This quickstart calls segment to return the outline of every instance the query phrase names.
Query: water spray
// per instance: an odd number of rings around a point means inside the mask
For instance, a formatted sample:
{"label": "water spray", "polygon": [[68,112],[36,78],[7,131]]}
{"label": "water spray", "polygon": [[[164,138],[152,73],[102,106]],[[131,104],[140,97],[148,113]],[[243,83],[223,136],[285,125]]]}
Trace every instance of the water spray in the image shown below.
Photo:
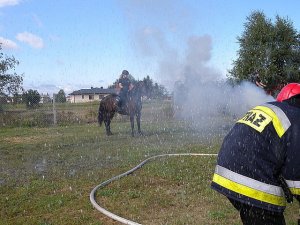
{"label": "water spray", "polygon": [[90,196],[90,201],[95,208],[100,212],[114,220],[115,220],[124,224],[131,225],[142,225],[119,216],[107,210],[99,205],[95,200],[95,194],[97,190],[104,187],[112,182],[128,175],[139,169],[144,165],[152,160],[153,160],[160,157],[181,156],[217,156],[217,154],[194,153],[179,153],[177,154],[165,154],[157,155],[150,157],[143,161],[135,167],[123,173],[103,182],[98,185],[91,191]]}

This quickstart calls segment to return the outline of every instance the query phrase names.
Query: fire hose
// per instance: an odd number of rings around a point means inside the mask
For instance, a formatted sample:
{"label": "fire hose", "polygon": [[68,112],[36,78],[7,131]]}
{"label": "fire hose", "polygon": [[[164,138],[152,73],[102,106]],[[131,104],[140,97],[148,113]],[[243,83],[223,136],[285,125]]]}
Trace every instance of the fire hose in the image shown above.
{"label": "fire hose", "polygon": [[98,185],[91,191],[90,196],[90,201],[95,208],[100,212],[112,219],[127,225],[142,225],[119,216],[109,211],[102,207],[96,202],[95,198],[95,194],[97,190],[104,187],[114,181],[120,179],[125,176],[129,175],[135,171],[141,168],[142,166],[150,161],[160,157],[171,156],[217,156],[217,154],[194,153],[180,153],[176,154],[165,154],[157,155],[150,157],[143,161],[135,167],[123,173],[103,182]]}

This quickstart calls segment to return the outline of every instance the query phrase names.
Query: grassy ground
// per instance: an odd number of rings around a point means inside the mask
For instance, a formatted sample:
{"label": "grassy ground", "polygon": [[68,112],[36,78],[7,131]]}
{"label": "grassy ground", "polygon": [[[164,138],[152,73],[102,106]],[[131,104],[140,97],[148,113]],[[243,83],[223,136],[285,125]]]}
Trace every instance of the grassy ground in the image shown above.
{"label": "grassy ground", "polygon": [[[103,128],[94,123],[43,128],[9,128],[5,127],[0,129],[0,224],[14,225],[19,224],[38,224],[42,225],[59,224],[92,224],[107,225],[120,224],[103,215],[94,209],[89,200],[89,194],[96,185],[135,166],[143,160],[156,154],[193,152],[198,153],[217,153],[223,137],[210,135],[207,139],[207,132],[200,132],[193,129],[184,123],[166,119],[162,120],[162,113],[158,113],[157,107],[147,102],[144,109],[142,125],[144,136],[130,137],[130,123],[126,118],[114,120],[112,124],[113,136],[106,137]],[[215,164],[216,157],[187,156],[161,158],[147,164],[142,168],[131,175],[115,182],[97,192],[97,202],[112,212],[131,220],[144,224],[170,224],[174,225],[189,224],[241,224],[237,213],[224,197],[209,188]],[[296,224],[297,210],[297,204],[288,205],[286,212],[287,224]],[[158,104],[165,113],[169,113],[162,104]]]}

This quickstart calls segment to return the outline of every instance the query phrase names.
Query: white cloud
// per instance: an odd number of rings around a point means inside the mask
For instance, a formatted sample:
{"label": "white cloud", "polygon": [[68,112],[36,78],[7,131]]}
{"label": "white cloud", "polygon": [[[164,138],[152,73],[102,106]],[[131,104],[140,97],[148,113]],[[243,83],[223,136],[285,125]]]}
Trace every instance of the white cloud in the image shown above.
{"label": "white cloud", "polygon": [[2,7],[9,6],[13,6],[18,4],[22,1],[20,0],[0,0],[0,9]]}
{"label": "white cloud", "polygon": [[4,49],[17,49],[18,47],[16,43],[8,39],[6,39],[2,37],[0,37],[0,41],[1,45]]}
{"label": "white cloud", "polygon": [[44,46],[44,44],[42,38],[39,37],[31,33],[27,32],[25,32],[17,34],[16,38],[20,41],[28,44],[32,47],[35,48],[43,48]]}

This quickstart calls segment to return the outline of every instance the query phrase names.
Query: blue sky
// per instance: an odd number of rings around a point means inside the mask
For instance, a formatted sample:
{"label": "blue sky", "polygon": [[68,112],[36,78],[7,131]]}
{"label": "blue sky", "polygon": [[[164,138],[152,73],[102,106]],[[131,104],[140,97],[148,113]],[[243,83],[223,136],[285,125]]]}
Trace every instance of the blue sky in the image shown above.
{"label": "blue sky", "polygon": [[235,59],[238,48],[237,39],[243,32],[246,19],[253,10],[262,10],[267,17],[273,20],[277,14],[282,17],[287,17],[293,22],[295,29],[300,30],[300,15],[298,11],[300,4],[298,0],[290,1],[274,0],[270,1],[252,0],[211,0],[207,1],[199,0],[79,0],[0,0],[0,39],[5,55],[12,55],[21,62],[16,68],[16,72],[24,75],[24,88],[37,90],[41,93],[52,93],[64,89],[67,94],[75,90],[83,88],[107,86],[115,81],[123,69],[127,69],[135,78],[140,79],[148,75],[156,82],[164,85],[171,90],[174,81],[182,79],[181,68],[187,65],[202,65],[201,73],[211,69],[220,76],[225,77],[227,70],[231,68],[231,63]]}

